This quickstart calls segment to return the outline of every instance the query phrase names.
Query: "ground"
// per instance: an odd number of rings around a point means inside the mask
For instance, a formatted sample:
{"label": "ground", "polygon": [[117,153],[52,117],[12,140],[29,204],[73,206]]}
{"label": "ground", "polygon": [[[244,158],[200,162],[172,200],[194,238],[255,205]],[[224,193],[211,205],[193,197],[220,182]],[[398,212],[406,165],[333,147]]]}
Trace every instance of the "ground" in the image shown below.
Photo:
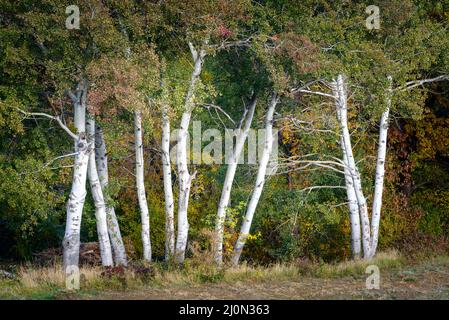
{"label": "ground", "polygon": [[[449,256],[441,256],[416,260],[407,259],[396,252],[379,253],[373,261],[350,261],[334,264],[313,264],[307,263],[279,264],[268,267],[243,265],[239,267],[223,270],[213,267],[209,264],[195,264],[191,262],[182,268],[161,264],[155,264],[144,267],[115,270],[98,267],[85,267],[81,269],[81,291],[66,291],[65,276],[59,263],[48,267],[39,267],[28,265],[17,268],[14,272],[14,279],[0,278],[0,299],[230,299],[408,299],[449,299]],[[368,265],[376,265],[380,271],[380,289],[366,289],[366,280],[369,275],[365,273]]]}
{"label": "ground", "polygon": [[137,290],[115,291],[106,291],[99,293],[77,296],[60,296],[60,298],[109,299],[449,299],[449,260],[442,259],[393,269],[384,272],[380,269],[380,290],[366,290],[366,275],[346,276],[340,278],[326,278],[306,276],[300,276],[287,280],[273,280],[258,282],[242,280],[232,284],[226,283],[209,283],[186,286],[178,285],[159,287],[141,288]]}

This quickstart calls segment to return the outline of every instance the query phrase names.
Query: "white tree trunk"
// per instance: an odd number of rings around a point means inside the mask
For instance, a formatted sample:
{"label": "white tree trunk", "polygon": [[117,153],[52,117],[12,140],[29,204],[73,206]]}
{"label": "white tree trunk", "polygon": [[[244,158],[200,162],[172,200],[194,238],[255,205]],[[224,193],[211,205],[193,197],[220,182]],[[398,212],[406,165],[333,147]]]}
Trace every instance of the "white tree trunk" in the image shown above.
{"label": "white tree trunk", "polygon": [[144,260],[150,262],[152,257],[150,237],[150,230],[149,211],[146,197],[144,181],[144,161],[143,150],[142,127],[142,113],[139,111],[134,111],[134,120],[136,164],[136,183],[139,206],[141,214],[141,220],[142,232],[141,232],[143,247],[143,252]]}
{"label": "white tree trunk", "polygon": [[336,107],[342,133],[343,148],[345,149],[347,160],[347,169],[348,169],[353,182],[354,190],[358,205],[360,217],[362,234],[362,242],[364,258],[369,258],[370,254],[370,224],[366,199],[363,193],[360,173],[357,168],[353,154],[347,119],[347,95],[345,81],[343,75],[338,75],[337,80],[333,84],[333,89],[336,100]]}
{"label": "white tree trunk", "polygon": [[106,150],[106,146],[102,130],[100,126],[96,124],[95,135],[95,151],[96,153],[95,158],[100,182],[106,201],[107,225],[114,255],[115,263],[117,265],[122,265],[127,266],[127,257],[119,226],[114,207],[108,204],[108,200],[107,187],[109,182],[108,167],[108,159]]}
{"label": "white tree trunk", "polygon": [[244,246],[250,231],[250,229],[254,214],[262,192],[265,181],[265,177],[273,145],[273,135],[272,131],[273,127],[273,117],[276,106],[279,100],[277,95],[274,92],[270,100],[265,120],[265,139],[263,153],[260,159],[255,185],[249,204],[248,204],[245,216],[243,220],[239,236],[234,247],[233,256],[231,261],[234,266],[238,265],[239,260]]}
{"label": "white tree trunk", "polygon": [[[351,232],[351,245],[352,255],[355,260],[361,257],[361,241],[360,218],[358,204],[351,175],[349,168],[348,159],[342,135],[340,137],[340,144],[342,151],[342,158],[344,165],[344,175],[347,194],[349,211],[350,211],[349,220],[350,218]],[[341,115],[340,110],[341,109],[337,108],[337,118],[340,124],[341,120]]]}
{"label": "white tree trunk", "polygon": [[67,210],[66,225],[63,246],[63,255],[64,267],[67,273],[68,267],[78,267],[79,258],[80,236],[82,213],[86,195],[86,180],[89,156],[88,145],[85,134],[81,134],[77,142],[77,154],[75,157],[72,186],[71,191],[67,205]]}
{"label": "white tree trunk", "polygon": [[250,102],[249,111],[243,115],[241,123],[245,121],[243,129],[239,133],[236,140],[236,144],[230,157],[224,182],[220,200],[218,207],[215,231],[215,244],[214,255],[215,261],[218,265],[222,265],[223,261],[223,242],[224,224],[226,217],[226,210],[229,204],[232,186],[238,164],[238,160],[243,149],[252,121],[257,101],[255,94]]}
{"label": "white tree trunk", "polygon": [[341,139],[341,142],[343,154],[343,159],[345,167],[344,170],[345,181],[349,206],[350,215],[351,235],[351,243],[352,255],[355,260],[361,257],[361,239],[360,218],[358,204],[354,188],[354,186],[348,166],[348,162],[346,152],[344,146],[343,139]]}
{"label": "white tree trunk", "polygon": [[389,122],[389,115],[391,104],[392,82],[392,78],[389,76],[389,86],[386,99],[386,108],[382,114],[379,127],[379,138],[377,154],[376,172],[375,181],[375,188],[373,200],[371,230],[372,231],[371,240],[370,257],[373,257],[376,253],[378,241],[380,220],[381,211],[384,180],[387,145],[387,141]]}
{"label": "white tree trunk", "polygon": [[188,131],[187,131],[190,119],[190,113],[189,112],[182,114],[181,124],[178,137],[177,152],[177,166],[179,186],[178,213],[178,229],[176,245],[175,261],[179,263],[183,262],[185,258],[185,252],[187,244],[189,226],[187,213],[191,182],[191,177],[188,171],[187,160],[187,137]]}
{"label": "white tree trunk", "polygon": [[79,84],[77,94],[72,98],[74,107],[74,120],[78,138],[75,142],[75,149],[76,153],[73,173],[73,177],[71,191],[67,205],[67,211],[65,233],[63,243],[63,261],[66,274],[71,274],[74,268],[78,268],[79,259],[80,233],[82,213],[86,195],[86,183],[89,155],[89,149],[85,129],[86,118],[85,120],[86,107],[87,85],[87,81],[83,81]]}
{"label": "white tree trunk", "polygon": [[108,232],[106,212],[106,206],[97,170],[95,155],[95,121],[92,117],[88,117],[86,126],[87,130],[88,140],[90,145],[89,150],[88,177],[94,202],[95,206],[95,213],[97,225],[97,230],[100,252],[103,266],[112,266],[113,262],[111,246]]}
{"label": "white tree trunk", "polygon": [[[152,256],[150,234],[150,229],[149,212],[144,183],[144,161],[143,150],[142,127],[142,112],[137,110],[138,111],[134,111],[135,150],[136,156],[136,183],[139,206],[141,214],[141,225],[142,229],[141,234],[143,246],[143,255],[145,261],[151,262]],[[118,19],[120,30],[129,42],[129,36],[124,26],[120,17]],[[131,47],[125,47],[125,58],[128,60],[131,56]]]}
{"label": "white tree trunk", "polygon": [[165,207],[166,218],[165,216],[165,260],[168,261],[174,256],[175,248],[174,212],[174,201],[172,184],[170,150],[170,120],[168,114],[168,106],[164,105],[162,112],[162,144],[161,142],[162,156],[163,177],[164,185]]}
{"label": "white tree trunk", "polygon": [[202,69],[203,60],[205,56],[205,51],[201,50],[199,53],[190,42],[189,45],[194,63],[194,69],[192,73],[188,91],[185,98],[184,111],[181,120],[180,128],[178,132],[177,151],[177,166],[179,186],[178,213],[178,229],[176,245],[175,260],[176,262],[181,263],[184,261],[188,235],[189,226],[187,213],[190,191],[192,177],[190,175],[188,169],[187,141],[188,129],[194,102],[194,93],[197,81]]}

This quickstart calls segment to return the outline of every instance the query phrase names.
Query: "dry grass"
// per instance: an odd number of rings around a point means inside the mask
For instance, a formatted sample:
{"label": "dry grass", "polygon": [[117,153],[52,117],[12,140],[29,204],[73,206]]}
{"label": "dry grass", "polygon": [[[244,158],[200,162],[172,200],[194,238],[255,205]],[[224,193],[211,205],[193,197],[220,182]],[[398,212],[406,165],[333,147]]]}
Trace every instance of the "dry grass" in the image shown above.
{"label": "dry grass", "polygon": [[343,262],[336,264],[323,264],[312,270],[312,275],[319,277],[329,277],[329,278],[364,274],[367,266],[371,265],[375,265],[382,269],[389,269],[401,266],[405,263],[406,259],[401,256],[398,251],[394,250],[388,250],[390,251],[381,252],[376,255],[377,256],[370,260],[351,260]]}
{"label": "dry grass", "polygon": [[[171,265],[160,263],[153,264],[151,277],[143,277],[131,268],[127,269],[122,276],[102,276],[104,269],[100,267],[84,267],[80,268],[81,278],[81,289],[76,295],[90,294],[110,290],[129,290],[143,288],[150,288],[179,287],[196,285],[206,283],[222,283],[226,284],[247,283],[260,283],[276,281],[298,281],[303,277],[334,278],[364,274],[367,265],[374,264],[384,270],[401,266],[405,260],[395,251],[390,251],[377,254],[376,258],[370,261],[349,261],[336,264],[315,264],[307,263],[275,264],[267,267],[259,266],[251,266],[243,264],[236,268],[219,269],[208,264],[201,264],[196,260],[187,261],[183,268]],[[31,265],[24,265],[17,270],[17,280],[0,280],[0,298],[27,298],[46,299],[57,298],[62,294],[66,294],[65,285],[65,277],[61,265],[55,265],[50,267],[36,268]]]}

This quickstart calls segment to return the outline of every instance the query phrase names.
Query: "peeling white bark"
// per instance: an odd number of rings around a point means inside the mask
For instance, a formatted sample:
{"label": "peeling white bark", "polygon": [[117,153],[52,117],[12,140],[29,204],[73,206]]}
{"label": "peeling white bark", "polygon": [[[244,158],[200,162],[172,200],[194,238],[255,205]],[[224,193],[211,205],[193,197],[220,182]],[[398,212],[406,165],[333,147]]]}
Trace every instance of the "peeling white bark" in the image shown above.
{"label": "peeling white bark", "polygon": [[206,53],[202,48],[199,53],[194,47],[192,43],[189,43],[189,45],[194,63],[194,69],[192,73],[188,90],[185,98],[184,109],[178,134],[177,155],[176,159],[178,175],[179,187],[178,212],[178,227],[175,256],[175,261],[181,263],[184,261],[188,235],[189,225],[187,212],[192,178],[189,173],[187,163],[188,159],[187,150],[187,138],[191,115],[194,103],[194,94],[196,83],[201,72],[204,58]]}
{"label": "peeling white bark", "polygon": [[190,119],[190,111],[183,114],[181,121],[181,126],[179,131],[177,149],[177,165],[179,186],[178,207],[178,229],[176,246],[175,259],[176,262],[181,263],[184,261],[189,227],[187,213],[191,182],[191,177],[188,171],[187,160],[187,131]]}
{"label": "peeling white bark", "polygon": [[371,240],[370,257],[373,257],[376,253],[378,241],[380,220],[381,211],[384,180],[387,145],[387,141],[389,122],[389,115],[391,104],[392,82],[392,78],[388,76],[389,83],[389,87],[387,91],[386,102],[386,108],[382,114],[379,127],[379,138],[377,154],[376,172],[375,181],[375,187],[373,199],[371,229],[372,233]]}
{"label": "peeling white bark", "polygon": [[[351,243],[352,255],[355,260],[361,257],[361,239],[360,218],[358,204],[354,188],[354,186],[349,169],[347,168],[348,162],[346,152],[344,147],[342,147],[343,155],[343,160],[345,165],[344,172],[346,188],[348,200],[348,204],[350,213],[351,237]],[[341,140],[341,145],[344,145],[342,138]]]}
{"label": "peeling white bark", "polygon": [[82,214],[84,204],[86,195],[86,182],[88,162],[89,158],[88,153],[88,145],[85,134],[80,134],[80,137],[77,141],[77,154],[75,157],[72,186],[71,191],[67,205],[66,225],[63,243],[63,255],[64,267],[66,271],[71,267],[78,266],[79,260],[80,233]]}
{"label": "peeling white bark", "polygon": [[[352,255],[355,260],[361,257],[361,241],[360,218],[358,204],[351,175],[349,168],[348,160],[346,150],[344,144],[343,138],[341,135],[340,140],[340,144],[342,151],[342,158],[344,165],[344,175],[348,201],[348,205],[350,213],[349,218],[350,218],[351,232],[351,245]],[[341,121],[341,115],[340,110],[341,109],[337,108],[337,118],[340,123]]]}
{"label": "peeling white bark", "polygon": [[117,265],[122,265],[127,266],[127,257],[119,226],[114,207],[108,204],[108,196],[106,191],[109,182],[108,167],[108,161],[105,141],[101,127],[97,123],[95,130],[95,157],[97,168],[97,170],[104,196],[106,200],[106,205],[107,223],[108,231],[113,251],[116,266]]}
{"label": "peeling white bark", "polygon": [[143,255],[145,261],[151,262],[152,257],[150,237],[150,230],[149,211],[146,197],[144,181],[144,161],[143,150],[142,127],[142,115],[141,111],[134,111],[134,129],[136,161],[136,184],[139,206],[141,214],[141,220],[142,232],[141,232],[143,247]]}
{"label": "peeling white bark", "polygon": [[370,254],[370,243],[371,239],[370,234],[370,224],[366,199],[363,193],[360,173],[357,168],[353,154],[353,153],[347,119],[347,96],[345,80],[343,75],[338,75],[337,79],[333,84],[333,89],[335,98],[337,113],[339,119],[342,137],[343,147],[346,154],[347,162],[347,170],[348,170],[353,183],[354,188],[353,189],[357,200],[360,218],[362,235],[362,245],[364,258],[369,258]]}
{"label": "peeling white bark", "polygon": [[218,265],[222,265],[223,261],[223,242],[224,224],[226,217],[226,210],[229,204],[232,187],[239,159],[245,143],[252,122],[257,101],[255,94],[250,103],[248,112],[243,115],[241,123],[244,123],[243,130],[240,130],[236,140],[236,144],[229,160],[220,200],[218,207],[215,231],[215,246],[214,255],[215,261]]}
{"label": "peeling white bark", "polygon": [[77,94],[72,97],[74,109],[74,121],[77,132],[77,138],[75,141],[75,149],[76,153],[73,173],[73,177],[71,191],[67,205],[67,211],[65,233],[63,243],[63,261],[66,274],[71,274],[74,267],[78,267],[79,260],[80,232],[82,215],[86,194],[86,184],[89,155],[89,149],[85,129],[86,118],[85,120],[87,89],[87,81],[82,81],[78,87]]}
{"label": "peeling white bark", "polygon": [[266,174],[271,152],[273,147],[273,117],[276,106],[279,100],[278,96],[274,92],[270,99],[270,100],[265,120],[265,138],[263,152],[259,162],[259,166],[254,189],[243,220],[239,236],[234,247],[233,255],[231,261],[232,265],[237,266],[244,246],[250,231],[250,229],[254,214],[262,192],[265,181],[265,176]]}
{"label": "peeling white bark", "polygon": [[88,117],[86,125],[89,144],[90,144],[89,149],[88,177],[95,206],[95,213],[97,225],[97,232],[102,262],[102,266],[112,266],[113,262],[111,246],[108,232],[106,212],[106,206],[97,170],[95,155],[95,121],[92,117]]}
{"label": "peeling white bark", "polygon": [[165,221],[165,260],[168,261],[174,256],[175,250],[175,241],[174,218],[174,201],[172,184],[170,150],[170,120],[168,114],[168,106],[164,105],[162,112],[162,143],[161,143],[163,175],[165,203],[165,214],[166,212]]}

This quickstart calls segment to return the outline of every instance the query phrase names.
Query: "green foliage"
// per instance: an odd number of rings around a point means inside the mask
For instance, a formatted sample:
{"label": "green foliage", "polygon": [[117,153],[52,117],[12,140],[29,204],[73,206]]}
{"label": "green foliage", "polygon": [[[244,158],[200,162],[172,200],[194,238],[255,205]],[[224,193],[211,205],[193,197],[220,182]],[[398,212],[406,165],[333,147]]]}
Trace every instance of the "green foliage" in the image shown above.
{"label": "green foliage", "polygon": [[[323,96],[293,95],[291,89],[319,79],[329,81],[344,72],[348,79],[350,127],[366,193],[371,195],[375,168],[374,160],[379,116],[384,109],[389,74],[393,77],[392,116],[380,242],[382,248],[391,247],[417,231],[440,237],[448,237],[448,182],[447,158],[449,148],[447,85],[402,90],[407,82],[449,73],[448,2],[444,1],[376,1],[381,8],[381,30],[366,30],[366,4],[356,1],[294,1],[200,0],[188,1],[78,0],[81,14],[81,30],[65,29],[65,8],[71,1],[42,0],[0,1],[0,256],[28,257],[46,247],[59,246],[65,219],[64,208],[71,182],[71,158],[53,159],[72,152],[73,143],[52,120],[26,118],[18,109],[59,115],[71,127],[72,111],[64,92],[75,87],[82,76],[89,80],[88,98],[89,112],[96,116],[105,133],[108,152],[110,184],[106,191],[108,203],[115,206],[129,255],[137,259],[141,256],[140,223],[135,192],[131,110],[144,110],[145,179],[150,213],[152,246],[156,258],[164,255],[165,214],[159,149],[160,139],[161,106],[168,106],[172,129],[178,126],[193,67],[188,42],[206,49],[205,62],[194,95],[193,119],[202,121],[203,128],[236,127],[253,92],[258,96],[258,102],[252,128],[260,128],[263,119],[267,96],[274,90],[282,96],[275,126],[282,129],[279,136],[281,157],[316,159],[342,157],[335,130],[337,126],[333,103]],[[343,186],[343,175],[320,168],[279,174],[269,178],[259,203],[244,256],[251,263],[266,263],[304,259],[332,261],[349,258],[350,233],[345,191],[339,188],[309,190],[311,186]],[[225,165],[191,167],[197,174],[192,186],[189,208],[190,241],[198,246],[190,249],[189,256],[195,261],[195,250],[209,251],[211,240],[206,233],[214,228],[215,216],[226,169]],[[225,225],[225,255],[230,253],[254,183],[255,166],[241,165],[238,169]],[[82,241],[96,240],[94,205],[88,195],[82,222]],[[223,279],[223,273],[206,268],[199,271],[194,281],[213,282]],[[220,106],[234,121],[220,119],[209,109],[203,107],[209,104]],[[321,82],[314,82],[311,89],[328,93],[330,89]],[[293,126],[284,116],[292,116],[305,122],[298,127]],[[178,182],[173,174],[176,202]],[[322,131],[313,132],[311,124]]]}

